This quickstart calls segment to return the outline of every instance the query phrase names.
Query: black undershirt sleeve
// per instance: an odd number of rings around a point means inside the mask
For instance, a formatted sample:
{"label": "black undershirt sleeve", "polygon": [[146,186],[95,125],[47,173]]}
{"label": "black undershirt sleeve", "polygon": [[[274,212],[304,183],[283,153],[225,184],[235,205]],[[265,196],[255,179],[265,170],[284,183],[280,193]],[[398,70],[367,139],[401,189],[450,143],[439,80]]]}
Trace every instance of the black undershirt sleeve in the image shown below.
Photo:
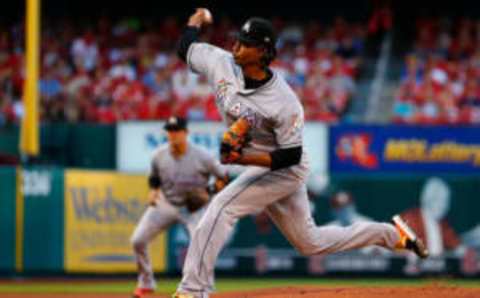
{"label": "black undershirt sleeve", "polygon": [[270,153],[272,161],[271,166],[271,170],[277,170],[299,164],[302,156],[302,152],[303,150],[301,145],[297,147],[290,148],[284,149],[278,149]]}
{"label": "black undershirt sleeve", "polygon": [[150,189],[156,189],[160,188],[161,184],[161,180],[159,176],[154,175],[150,175],[148,179],[148,182]]}
{"label": "black undershirt sleeve", "polygon": [[191,44],[196,41],[198,40],[199,32],[199,28],[195,27],[187,26],[183,32],[181,36],[178,44],[177,53],[178,57],[186,63],[188,50]]}

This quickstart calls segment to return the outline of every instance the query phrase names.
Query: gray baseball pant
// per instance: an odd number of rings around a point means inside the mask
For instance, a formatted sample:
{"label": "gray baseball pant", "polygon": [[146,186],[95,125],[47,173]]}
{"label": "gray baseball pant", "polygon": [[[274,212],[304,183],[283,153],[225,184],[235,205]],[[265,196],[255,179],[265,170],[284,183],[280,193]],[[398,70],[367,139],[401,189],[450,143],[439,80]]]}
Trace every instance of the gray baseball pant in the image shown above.
{"label": "gray baseball pant", "polygon": [[155,289],[156,285],[151,263],[148,252],[148,245],[160,232],[164,231],[174,223],[181,223],[186,229],[189,235],[193,235],[193,231],[201,216],[203,208],[194,213],[182,212],[180,207],[175,206],[171,204],[165,199],[160,199],[156,206],[149,206],[143,214],[132,235],[131,240],[137,265],[138,277],[137,287],[142,288]]}
{"label": "gray baseball pant", "polygon": [[326,226],[322,227],[316,226],[312,217],[308,200],[305,182],[290,169],[274,171],[264,168],[250,167],[223,190],[214,197],[194,231],[188,250],[183,270],[183,277],[177,292],[193,294],[197,298],[207,298],[214,288],[214,268],[217,257],[238,219],[246,215],[258,212],[265,209],[271,219],[295,248],[303,255],[312,255],[333,253],[373,245],[377,245],[393,249],[399,240],[399,235],[394,226],[386,223],[364,222],[347,227]]}

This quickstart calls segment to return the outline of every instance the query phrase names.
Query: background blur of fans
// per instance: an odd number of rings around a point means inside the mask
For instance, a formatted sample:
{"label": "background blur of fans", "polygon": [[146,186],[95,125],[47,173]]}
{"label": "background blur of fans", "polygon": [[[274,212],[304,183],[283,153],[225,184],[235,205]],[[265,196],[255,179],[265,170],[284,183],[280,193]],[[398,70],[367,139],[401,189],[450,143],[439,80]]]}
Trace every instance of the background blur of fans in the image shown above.
{"label": "background blur of fans", "polygon": [[[376,121],[403,123],[440,124],[476,123],[480,121],[480,105],[478,81],[480,72],[480,21],[470,17],[436,16],[417,16],[410,25],[411,35],[397,42],[405,49],[388,67],[388,72],[381,73],[372,65],[364,65],[391,53],[380,53],[375,50],[369,52],[365,45],[370,42],[372,50],[380,48],[385,39],[377,38],[378,32],[392,32],[394,15],[388,3],[373,1],[369,17],[337,16],[325,19],[311,17],[299,20],[287,17],[273,16],[273,21],[279,33],[279,57],[273,65],[292,85],[304,104],[307,119],[331,122],[363,118],[366,114],[365,106],[378,111]],[[173,113],[195,120],[219,120],[212,94],[204,77],[193,75],[175,57],[175,43],[181,31],[184,20],[174,16],[152,18],[103,16],[98,18],[55,18],[47,15],[42,22],[40,86],[41,100],[41,120],[52,121],[113,123],[124,120],[148,120],[163,119]],[[22,88],[25,77],[24,66],[24,34],[22,20],[10,20],[2,23],[0,37],[0,124],[18,122],[22,114]],[[203,39],[228,49],[232,46],[232,35],[239,23],[222,14],[213,26],[204,31]],[[393,74],[394,87],[383,91],[371,90],[366,82]],[[382,102],[372,107],[369,98],[379,96],[371,93],[381,92]]]}
{"label": "background blur of fans", "polygon": [[[183,63],[178,62],[175,52],[176,42],[182,29],[181,24],[184,20],[169,16],[150,21],[133,18],[114,19],[106,17],[90,22],[74,22],[67,19],[46,21],[42,29],[41,48],[41,119],[45,121],[91,122],[108,123],[124,120],[147,120],[164,119],[173,113],[195,120],[220,120],[215,107],[213,95],[205,79],[189,72]],[[361,65],[361,57],[364,47],[366,30],[365,24],[348,22],[343,17],[336,17],[331,23],[325,24],[318,20],[303,22],[289,22],[279,18],[273,19],[280,34],[278,59],[273,66],[293,85],[305,104],[308,119],[330,121],[337,121],[344,113],[349,103]],[[13,23],[5,26],[0,37],[0,66],[1,122],[17,122],[22,115],[21,94],[24,79],[21,23]],[[232,35],[238,27],[227,16],[217,20],[216,26],[207,29],[203,36],[205,40],[228,49],[232,46]]]}

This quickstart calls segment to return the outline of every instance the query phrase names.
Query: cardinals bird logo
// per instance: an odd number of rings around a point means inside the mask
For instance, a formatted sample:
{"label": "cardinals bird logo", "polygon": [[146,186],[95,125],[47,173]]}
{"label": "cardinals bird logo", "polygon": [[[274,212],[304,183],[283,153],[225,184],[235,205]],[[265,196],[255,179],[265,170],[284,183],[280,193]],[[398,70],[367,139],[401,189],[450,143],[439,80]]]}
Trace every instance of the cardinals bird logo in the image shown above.
{"label": "cardinals bird logo", "polygon": [[372,140],[371,135],[364,133],[358,134],[346,134],[340,137],[336,146],[335,152],[339,159],[343,161],[351,161],[355,164],[368,169],[373,169],[378,167],[378,160],[374,153],[370,152],[369,151]]}

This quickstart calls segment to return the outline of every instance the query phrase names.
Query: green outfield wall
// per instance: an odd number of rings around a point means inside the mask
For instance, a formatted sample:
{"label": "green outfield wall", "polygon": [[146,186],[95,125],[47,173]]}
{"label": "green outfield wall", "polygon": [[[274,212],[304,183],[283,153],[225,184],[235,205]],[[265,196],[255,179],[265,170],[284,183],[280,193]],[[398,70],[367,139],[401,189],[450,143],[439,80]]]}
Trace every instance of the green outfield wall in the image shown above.
{"label": "green outfield wall", "polygon": [[0,167],[0,233],[2,241],[0,245],[0,272],[11,272],[15,270],[15,224],[16,216],[15,218],[16,210],[15,205],[16,195],[16,191],[15,187],[16,183],[16,169],[13,167]]}
{"label": "green outfield wall", "polygon": [[[115,125],[83,124],[51,124],[41,124],[40,138],[41,152],[37,162],[44,164],[50,164],[67,167],[98,169],[114,169],[116,161],[115,157],[116,153],[115,146],[116,142]],[[19,128],[16,126],[0,127],[0,153],[17,156],[19,156],[18,146],[19,134]]]}
{"label": "green outfield wall", "polygon": [[[134,273],[134,261],[129,244],[129,236],[144,207],[143,203],[147,189],[145,176],[121,174],[113,171],[99,171],[65,170],[59,167],[34,166],[21,169],[22,184],[17,183],[15,167],[0,167],[1,206],[0,211],[0,273],[5,274],[100,273]],[[447,225],[449,236],[442,234],[440,239],[453,236],[457,239],[454,246],[445,246],[443,252],[424,262],[417,261],[413,262],[401,254],[393,254],[380,250],[362,250],[349,253],[324,256],[303,257],[299,255],[270,220],[261,214],[247,216],[239,221],[220,256],[217,266],[218,274],[247,275],[281,274],[288,275],[334,275],[363,274],[379,276],[416,276],[420,274],[435,275],[480,276],[480,219],[477,214],[480,204],[477,195],[480,191],[480,178],[472,176],[383,176],[335,175],[330,178],[327,188],[321,195],[311,197],[312,213],[318,225],[331,224],[336,219],[329,200],[337,192],[349,192],[354,201],[356,212],[362,216],[377,221],[388,221],[391,215],[423,208],[422,197],[429,180],[439,181],[448,192],[448,200],[443,213],[440,234]],[[152,252],[158,259],[158,272],[179,273],[188,245],[188,236],[181,226],[174,226]],[[17,184],[23,192],[23,197],[16,197]],[[434,192],[436,197],[442,196],[438,189]]]}
{"label": "green outfield wall", "polygon": [[50,167],[29,167],[23,169],[22,173],[23,179],[23,205],[24,209],[23,218],[23,272],[40,272],[44,273],[53,272],[61,272],[63,269],[63,245],[64,213],[64,173],[62,168]]}

